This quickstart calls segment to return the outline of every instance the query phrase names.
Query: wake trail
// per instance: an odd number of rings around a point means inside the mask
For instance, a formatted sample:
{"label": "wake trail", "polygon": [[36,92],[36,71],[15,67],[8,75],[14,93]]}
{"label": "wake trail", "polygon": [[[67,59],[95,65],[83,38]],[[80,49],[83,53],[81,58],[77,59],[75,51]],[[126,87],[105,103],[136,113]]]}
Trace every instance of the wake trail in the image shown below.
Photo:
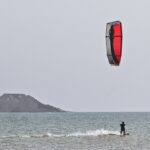
{"label": "wake trail", "polygon": [[49,133],[41,134],[21,135],[13,135],[1,136],[1,138],[18,138],[16,137],[21,138],[40,138],[49,137],[54,138],[59,137],[57,138],[62,137],[88,137],[92,136],[90,137],[94,136],[92,137],[107,135],[120,135],[120,132],[116,131],[102,129],[99,129],[95,130],[89,130],[85,132],[83,132],[79,131],[70,133],[62,134],[54,134],[47,132]]}

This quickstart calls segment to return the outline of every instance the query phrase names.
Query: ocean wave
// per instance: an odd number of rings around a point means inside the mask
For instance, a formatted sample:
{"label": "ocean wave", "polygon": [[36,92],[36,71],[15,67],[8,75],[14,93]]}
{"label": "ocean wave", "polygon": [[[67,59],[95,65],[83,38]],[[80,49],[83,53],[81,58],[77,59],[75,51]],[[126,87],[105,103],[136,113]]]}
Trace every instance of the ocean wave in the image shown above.
{"label": "ocean wave", "polygon": [[89,130],[85,132],[81,132],[79,131],[66,134],[54,134],[50,133],[42,134],[26,135],[15,135],[3,136],[0,138],[16,138],[14,137],[23,138],[37,138],[52,137],[82,137],[93,136],[97,137],[95,136],[111,135],[120,135],[120,132],[116,131],[114,131],[102,129],[99,130],[99,129],[95,130]]}

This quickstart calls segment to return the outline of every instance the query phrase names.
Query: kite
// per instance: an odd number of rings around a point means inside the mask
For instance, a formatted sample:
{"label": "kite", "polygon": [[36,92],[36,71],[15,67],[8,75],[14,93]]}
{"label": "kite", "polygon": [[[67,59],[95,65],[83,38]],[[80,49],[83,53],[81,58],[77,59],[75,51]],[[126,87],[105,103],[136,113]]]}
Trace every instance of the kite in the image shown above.
{"label": "kite", "polygon": [[107,54],[108,60],[110,64],[115,66],[119,66],[120,64],[122,53],[122,25],[120,21],[114,21],[116,22],[111,22],[107,23],[106,28],[106,42]]}

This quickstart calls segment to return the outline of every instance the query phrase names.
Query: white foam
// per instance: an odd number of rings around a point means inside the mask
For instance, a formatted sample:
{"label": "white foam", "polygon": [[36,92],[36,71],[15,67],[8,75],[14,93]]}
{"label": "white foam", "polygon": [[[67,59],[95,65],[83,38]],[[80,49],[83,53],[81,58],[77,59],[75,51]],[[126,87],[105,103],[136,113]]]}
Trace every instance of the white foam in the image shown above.
{"label": "white foam", "polygon": [[25,138],[30,138],[30,136],[28,135],[23,135],[18,137]]}
{"label": "white foam", "polygon": [[66,135],[69,137],[70,136],[93,136],[106,135],[119,135],[121,134],[117,131],[113,131],[101,129],[102,130],[93,130],[95,131],[90,130],[85,132],[77,132]]}
{"label": "white foam", "polygon": [[96,130],[89,130],[85,132],[81,132],[79,131],[71,133],[65,134],[54,134],[50,133],[42,134],[26,135],[18,135],[20,136],[16,135],[4,136],[1,138],[10,138],[14,137],[27,138],[42,138],[46,137],[44,138],[49,137],[84,137],[89,136],[93,136],[97,137],[95,136],[111,135],[120,135],[120,132],[116,131],[102,129],[98,129]]}

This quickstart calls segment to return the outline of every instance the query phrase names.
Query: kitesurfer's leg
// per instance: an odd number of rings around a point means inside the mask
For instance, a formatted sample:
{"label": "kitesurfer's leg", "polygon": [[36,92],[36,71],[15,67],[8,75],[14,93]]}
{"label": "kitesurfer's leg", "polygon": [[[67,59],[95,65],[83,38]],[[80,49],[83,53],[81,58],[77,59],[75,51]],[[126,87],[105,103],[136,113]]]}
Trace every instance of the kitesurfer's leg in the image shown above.
{"label": "kitesurfer's leg", "polygon": [[122,129],[120,132],[120,135],[122,135]]}
{"label": "kitesurfer's leg", "polygon": [[125,129],[124,131],[124,135],[126,135]]}

